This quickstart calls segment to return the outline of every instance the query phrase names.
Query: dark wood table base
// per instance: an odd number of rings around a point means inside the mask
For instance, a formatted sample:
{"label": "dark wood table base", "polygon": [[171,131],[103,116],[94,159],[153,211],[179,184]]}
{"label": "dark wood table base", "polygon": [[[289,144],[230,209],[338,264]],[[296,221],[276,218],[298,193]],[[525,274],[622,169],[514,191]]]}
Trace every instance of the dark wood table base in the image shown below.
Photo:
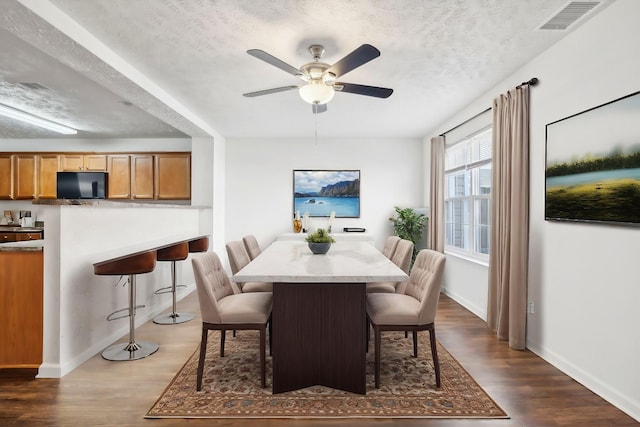
{"label": "dark wood table base", "polygon": [[272,326],[273,330],[273,393],[281,393],[316,385],[320,385],[360,394],[366,394],[366,291],[364,283],[274,283],[273,294]]}

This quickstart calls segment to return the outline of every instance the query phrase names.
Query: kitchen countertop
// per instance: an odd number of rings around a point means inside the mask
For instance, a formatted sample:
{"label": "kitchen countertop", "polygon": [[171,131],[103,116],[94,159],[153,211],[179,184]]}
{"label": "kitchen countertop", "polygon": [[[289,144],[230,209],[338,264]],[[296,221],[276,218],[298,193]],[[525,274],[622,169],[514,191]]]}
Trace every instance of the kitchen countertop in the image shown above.
{"label": "kitchen countertop", "polygon": [[35,233],[44,231],[44,227],[30,227],[10,226],[0,226],[0,233],[3,232],[9,232],[11,233],[20,232]]}
{"label": "kitchen countertop", "polygon": [[31,240],[14,242],[0,243],[0,252],[17,251],[41,251],[44,249],[45,241],[43,238],[38,240]]}

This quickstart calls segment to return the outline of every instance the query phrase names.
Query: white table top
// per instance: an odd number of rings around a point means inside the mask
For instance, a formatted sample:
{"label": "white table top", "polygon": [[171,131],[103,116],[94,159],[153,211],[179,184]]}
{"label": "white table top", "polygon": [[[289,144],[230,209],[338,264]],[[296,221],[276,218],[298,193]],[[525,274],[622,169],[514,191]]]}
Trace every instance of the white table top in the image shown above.
{"label": "white table top", "polygon": [[306,242],[292,240],[286,241],[276,241],[267,248],[255,259],[233,276],[231,280],[238,282],[253,282],[322,283],[340,283],[399,282],[406,281],[408,276],[369,242],[351,241],[341,241],[333,243],[328,253],[324,255],[316,255],[311,252]]}

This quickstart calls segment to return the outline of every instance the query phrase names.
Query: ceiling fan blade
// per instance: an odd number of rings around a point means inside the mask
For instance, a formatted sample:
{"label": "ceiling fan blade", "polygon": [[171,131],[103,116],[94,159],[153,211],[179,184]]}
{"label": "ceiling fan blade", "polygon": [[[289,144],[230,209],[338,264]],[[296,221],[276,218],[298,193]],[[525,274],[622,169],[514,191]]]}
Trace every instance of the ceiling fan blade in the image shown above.
{"label": "ceiling fan blade", "polygon": [[371,45],[367,44],[363,44],[330,67],[327,71],[333,74],[337,77],[339,77],[368,62],[380,56],[380,51]]}
{"label": "ceiling fan blade", "polygon": [[257,49],[246,50],[248,54],[266,62],[288,73],[298,77],[303,77],[304,73],[298,69],[271,55],[261,50]]}
{"label": "ceiling fan blade", "polygon": [[289,86],[281,87],[269,89],[257,91],[242,94],[244,95],[242,96],[249,97],[255,97],[275,93],[287,91],[295,89],[298,89],[298,86],[293,85]]}
{"label": "ceiling fan blade", "polygon": [[375,97],[382,98],[387,98],[393,93],[393,89],[380,87],[371,86],[340,82],[336,82],[334,86],[335,90],[343,92],[356,94]]}
{"label": "ceiling fan blade", "polygon": [[327,111],[327,105],[325,104],[312,104],[312,110],[313,114],[315,114],[322,113]]}

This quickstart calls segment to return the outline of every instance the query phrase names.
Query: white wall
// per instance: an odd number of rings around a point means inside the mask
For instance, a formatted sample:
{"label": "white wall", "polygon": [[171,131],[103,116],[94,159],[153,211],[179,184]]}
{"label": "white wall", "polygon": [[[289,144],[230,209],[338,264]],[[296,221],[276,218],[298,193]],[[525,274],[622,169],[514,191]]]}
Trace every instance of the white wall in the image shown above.
{"label": "white wall", "polygon": [[0,151],[13,152],[29,151],[46,152],[144,152],[169,151],[191,151],[191,139],[187,138],[157,138],[103,139],[70,139],[61,138],[57,139],[0,139]]}
{"label": "white wall", "polygon": [[213,209],[214,203],[214,172],[215,168],[211,168],[214,149],[214,138],[193,138],[192,142],[191,173],[191,204],[195,206],[208,207],[200,211],[200,233],[212,236],[210,240],[210,248],[215,234],[213,231],[214,219]]}
{"label": "white wall", "polygon": [[[533,77],[538,77],[541,83],[531,89],[531,146],[529,300],[535,303],[535,314],[528,315],[527,334],[527,347],[635,418],[640,420],[640,371],[637,360],[640,353],[640,335],[637,330],[640,320],[640,312],[635,305],[640,299],[640,265],[637,259],[640,248],[640,228],[619,227],[590,224],[549,222],[544,220],[545,124],[640,90],[640,57],[639,52],[640,28],[636,21],[640,13],[640,2],[633,0],[618,0],[613,4],[456,115],[433,131],[434,136],[490,106],[494,97]],[[478,292],[471,288],[464,292],[458,287],[459,298],[475,306],[483,306]],[[467,278],[471,287],[486,281],[486,271],[478,271],[476,280]],[[458,276],[463,278],[462,263],[455,263]],[[448,262],[446,276],[455,264]],[[565,141],[577,145],[581,141]]]}
{"label": "white wall", "polygon": [[[348,226],[365,228],[376,237],[376,246],[381,248],[385,237],[394,233],[392,224],[388,219],[394,212],[394,206],[407,207],[420,207],[423,199],[422,164],[422,141],[417,139],[331,140],[322,139],[316,143],[312,140],[287,139],[228,139],[226,149],[226,240],[237,240],[248,234],[254,234],[262,246],[269,245],[279,234],[292,232],[293,186],[293,169],[353,169],[361,171],[361,218],[336,218],[333,227],[337,232]],[[313,227],[325,226],[327,219],[312,218]]]}

